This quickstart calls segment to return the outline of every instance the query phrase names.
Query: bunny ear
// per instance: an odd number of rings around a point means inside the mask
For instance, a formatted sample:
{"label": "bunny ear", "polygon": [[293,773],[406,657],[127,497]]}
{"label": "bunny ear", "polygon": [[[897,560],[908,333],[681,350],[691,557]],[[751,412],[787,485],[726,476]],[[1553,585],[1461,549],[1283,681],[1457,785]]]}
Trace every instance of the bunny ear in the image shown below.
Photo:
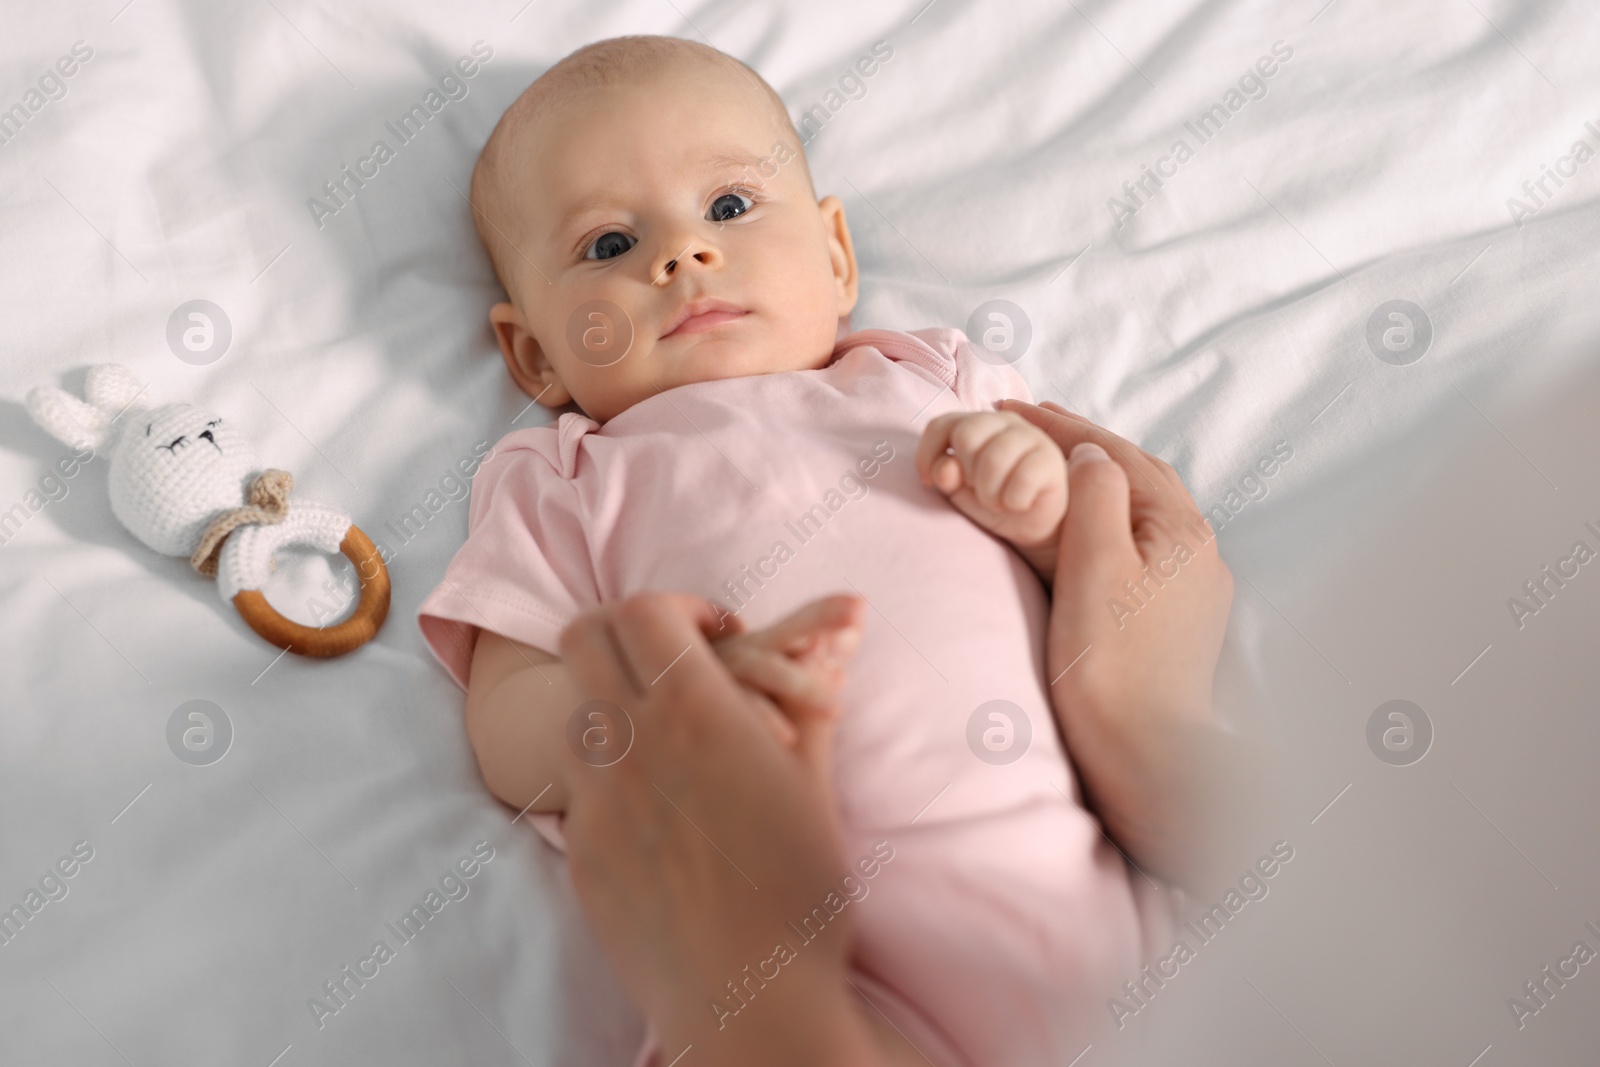
{"label": "bunny ear", "polygon": [[30,391],[26,399],[26,407],[34,421],[53,436],[74,449],[97,448],[105,442],[115,411],[108,412],[85,403],[54,386],[39,386]]}
{"label": "bunny ear", "polygon": [[147,387],[128,368],[115,364],[101,364],[89,369],[86,379],[86,396],[89,404],[106,412],[109,421],[135,404]]}

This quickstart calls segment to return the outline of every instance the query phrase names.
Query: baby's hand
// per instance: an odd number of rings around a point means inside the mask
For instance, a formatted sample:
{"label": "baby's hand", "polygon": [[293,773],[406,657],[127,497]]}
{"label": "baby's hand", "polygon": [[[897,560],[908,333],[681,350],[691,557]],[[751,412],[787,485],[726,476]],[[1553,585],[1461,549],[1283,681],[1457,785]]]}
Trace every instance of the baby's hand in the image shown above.
{"label": "baby's hand", "polygon": [[1062,452],[1044,432],[1010,411],[953,412],[933,419],[924,430],[915,458],[922,483],[938,488],[968,517],[990,532],[1012,543],[1047,582],[1054,576],[1057,546],[1067,506],[1067,466]]}
{"label": "baby's hand", "polygon": [[798,736],[794,722],[804,719],[834,719],[838,713],[838,696],[845,679],[845,668],[855,653],[861,636],[865,603],[858,596],[836,595],[815,600],[761,631],[745,632],[736,615],[724,614],[723,622],[732,635],[714,641],[713,647],[732,675],[748,689],[781,743],[793,747]]}

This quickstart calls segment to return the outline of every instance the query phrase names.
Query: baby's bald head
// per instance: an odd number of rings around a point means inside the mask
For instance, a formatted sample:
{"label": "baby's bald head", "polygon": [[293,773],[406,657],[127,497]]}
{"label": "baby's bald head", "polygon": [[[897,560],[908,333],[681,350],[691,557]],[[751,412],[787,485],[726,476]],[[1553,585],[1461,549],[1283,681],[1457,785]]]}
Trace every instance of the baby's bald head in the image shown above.
{"label": "baby's bald head", "polygon": [[472,173],[471,192],[475,226],[500,278],[510,292],[513,277],[529,266],[519,248],[527,214],[539,206],[518,201],[526,169],[537,165],[544,152],[561,152],[562,145],[547,139],[549,120],[570,107],[588,105],[600,121],[604,118],[604,91],[648,86],[663,79],[695,79],[712,92],[748,94],[753,104],[770,115],[775,140],[787,146],[808,189],[815,195],[804,152],[780,95],[757,73],[742,62],[705,44],[664,36],[628,36],[599,41],[570,53],[534,81],[503,114],[487,141]]}
{"label": "baby's bald head", "polygon": [[478,160],[471,185],[475,224],[509,298],[490,308],[490,320],[511,376],[528,395],[553,409],[572,401],[599,423],[677,385],[752,375],[825,367],[857,297],[857,270],[842,202],[835,196],[817,198],[799,139],[780,98],[753,70],[710,47],[665,37],[628,37],[598,42],[568,56],[536,80],[505,113]]}

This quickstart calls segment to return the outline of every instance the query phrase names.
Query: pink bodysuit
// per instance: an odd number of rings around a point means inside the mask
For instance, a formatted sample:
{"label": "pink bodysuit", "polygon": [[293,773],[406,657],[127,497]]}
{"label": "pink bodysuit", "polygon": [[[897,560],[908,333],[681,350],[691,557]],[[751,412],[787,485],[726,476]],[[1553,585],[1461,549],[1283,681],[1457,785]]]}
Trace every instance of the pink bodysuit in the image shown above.
{"label": "pink bodysuit", "polygon": [[[602,426],[578,413],[503,437],[473,480],[467,540],[419,612],[423,635],[454,679],[465,687],[477,627],[556,653],[565,624],[597,606],[646,590],[679,590],[719,601],[755,630],[822,595],[856,592],[869,603],[862,641],[844,690],[835,761],[839,809],[856,890],[828,903],[851,909],[856,935],[853,982],[938,1067],[1060,1067],[1080,1052],[1106,1001],[1167,938],[1167,896],[1129,868],[1086,810],[1054,725],[1044,672],[1047,599],[1040,580],[1014,550],[976,525],[916,476],[915,451],[923,426],[942,412],[986,409],[1002,398],[1032,399],[1015,370],[983,361],[959,330],[936,328],[907,333],[866,329],[843,339],[823,369],[726,379],[676,387],[638,403]],[[732,1026],[741,1001],[726,990],[707,990],[708,1012],[718,996]],[[806,928],[796,916],[792,948],[803,952]]]}

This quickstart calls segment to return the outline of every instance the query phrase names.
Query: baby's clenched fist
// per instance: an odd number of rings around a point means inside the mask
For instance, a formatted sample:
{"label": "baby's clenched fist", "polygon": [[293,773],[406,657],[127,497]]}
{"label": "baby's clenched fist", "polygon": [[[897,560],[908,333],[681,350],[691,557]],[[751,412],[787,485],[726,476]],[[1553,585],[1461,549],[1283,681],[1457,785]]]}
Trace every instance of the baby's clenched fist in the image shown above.
{"label": "baby's clenched fist", "polygon": [[1054,576],[1056,551],[1068,499],[1067,464],[1061,451],[1046,434],[1017,415],[1006,411],[951,412],[933,419],[924,430],[915,459],[922,482],[940,490],[972,521],[1014,545],[1047,582]]}

